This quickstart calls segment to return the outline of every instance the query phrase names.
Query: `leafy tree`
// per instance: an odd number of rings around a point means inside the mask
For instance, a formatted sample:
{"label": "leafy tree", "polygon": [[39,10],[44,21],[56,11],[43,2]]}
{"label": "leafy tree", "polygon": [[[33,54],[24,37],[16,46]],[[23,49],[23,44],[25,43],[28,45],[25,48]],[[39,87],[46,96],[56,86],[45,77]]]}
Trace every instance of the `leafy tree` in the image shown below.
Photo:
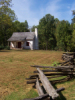
{"label": "leafy tree", "polygon": [[23,22],[19,22],[17,19],[13,24],[15,25],[13,26],[15,30],[15,32],[28,32],[29,31],[28,26],[28,22],[27,21]]}
{"label": "leafy tree", "polygon": [[32,33],[33,32],[35,31],[35,28],[38,28],[38,24],[37,26],[33,25],[31,29]]}
{"label": "leafy tree", "polygon": [[72,32],[72,30],[70,28],[70,23],[67,21],[63,21],[65,20],[61,21],[58,27],[57,41],[57,45],[59,49],[59,50],[63,50],[68,51],[66,50],[70,51],[71,49],[70,45],[71,46]]}
{"label": "leafy tree", "polygon": [[6,46],[7,44],[7,40],[9,36],[9,33],[8,35],[9,31],[11,32],[12,25],[12,21],[14,21],[16,17],[14,11],[10,9],[11,4],[11,0],[1,0],[0,3],[0,34],[1,38],[0,36],[1,40],[0,38],[0,44]]}
{"label": "leafy tree", "polygon": [[73,27],[72,37],[71,46],[71,51],[74,51],[75,53],[75,24],[74,22]]}
{"label": "leafy tree", "polygon": [[0,14],[2,18],[3,16],[3,14],[8,15],[11,19],[12,21],[16,20],[16,16],[13,10],[12,11],[10,7],[13,6],[11,4],[12,0],[1,0],[0,3]]}
{"label": "leafy tree", "polygon": [[26,19],[24,23],[25,23],[25,28],[28,29],[28,23]]}
{"label": "leafy tree", "polygon": [[75,10],[73,10],[72,13],[73,17],[72,22],[73,25],[75,22]]}
{"label": "leafy tree", "polygon": [[[53,49],[55,45],[55,41],[54,30],[55,29],[54,22],[54,16],[53,16],[49,14],[45,15],[41,20],[40,18],[38,29],[39,27],[39,31],[40,43],[41,45],[46,46],[43,48],[49,49]],[[42,41],[41,42],[41,40],[42,40]]]}

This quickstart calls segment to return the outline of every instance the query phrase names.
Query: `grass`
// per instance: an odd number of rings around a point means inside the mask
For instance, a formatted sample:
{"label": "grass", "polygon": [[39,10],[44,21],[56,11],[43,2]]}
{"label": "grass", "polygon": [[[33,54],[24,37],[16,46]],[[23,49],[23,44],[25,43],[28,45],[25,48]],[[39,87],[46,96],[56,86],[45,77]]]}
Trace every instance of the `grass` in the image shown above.
{"label": "grass", "polygon": [[[26,50],[5,50],[7,51],[2,50],[1,52],[0,50],[0,100],[22,100],[24,98],[30,98],[37,97],[38,95],[36,90],[34,89],[32,89],[32,85],[30,85],[26,84],[26,80],[25,78],[29,77],[29,75],[33,74],[33,71],[37,69],[34,68],[29,66],[32,65],[44,65],[49,66],[53,64],[57,64],[58,62],[62,62],[61,57],[61,56],[63,52],[61,50],[60,52],[56,51],[51,51],[37,50],[39,51],[35,50],[34,51]],[[65,91],[62,92],[62,95],[60,94],[62,98],[62,99],[59,98],[59,100],[71,100],[75,100],[74,91],[75,93],[75,89],[74,82],[75,84],[75,79],[71,80],[73,81],[64,82],[60,84],[61,83],[54,85],[58,88],[63,87],[65,87]],[[71,92],[72,91],[74,92]]]}

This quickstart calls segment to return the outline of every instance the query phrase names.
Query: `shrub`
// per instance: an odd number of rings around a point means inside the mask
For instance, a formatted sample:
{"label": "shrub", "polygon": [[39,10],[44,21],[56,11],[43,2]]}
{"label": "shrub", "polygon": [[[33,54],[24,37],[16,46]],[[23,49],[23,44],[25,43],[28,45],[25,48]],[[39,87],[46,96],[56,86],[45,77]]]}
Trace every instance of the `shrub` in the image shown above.
{"label": "shrub", "polygon": [[0,47],[0,50],[4,49],[4,46],[2,44]]}
{"label": "shrub", "polygon": [[55,50],[55,51],[59,50],[59,49],[56,45]]}
{"label": "shrub", "polygon": [[6,50],[10,50],[10,47],[8,46],[5,47]]}

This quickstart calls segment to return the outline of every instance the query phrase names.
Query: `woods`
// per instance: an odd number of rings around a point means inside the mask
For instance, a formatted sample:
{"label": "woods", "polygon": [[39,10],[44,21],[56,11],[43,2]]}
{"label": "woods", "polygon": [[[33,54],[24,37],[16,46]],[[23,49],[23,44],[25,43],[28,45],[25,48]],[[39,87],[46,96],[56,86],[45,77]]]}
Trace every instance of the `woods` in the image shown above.
{"label": "woods", "polygon": [[11,36],[13,32],[22,32],[29,31],[28,28],[28,23],[25,19],[25,22],[19,22],[17,19],[17,17],[13,10],[11,9],[12,3],[11,5],[12,1],[13,0],[1,0],[0,3],[0,45],[3,49],[4,48],[6,47],[8,43],[7,44],[7,39]]}
{"label": "woods", "polygon": [[34,27],[37,27],[39,30],[39,48],[41,49],[48,50],[46,49],[51,50],[56,50],[71,51],[75,51],[75,38],[74,40],[75,36],[75,30],[74,26],[75,28],[74,17],[73,17],[71,25],[68,21],[63,20],[61,21],[57,18],[53,18],[55,17],[49,14],[46,14],[41,20],[40,18],[39,25]]}
{"label": "woods", "polygon": [[[48,50],[56,50],[71,51],[75,51],[75,10],[72,11],[73,18],[71,23],[67,22],[69,21],[63,20],[61,21],[57,18],[56,18],[50,14],[46,14],[44,17],[39,20],[39,25],[35,26],[36,25],[33,25],[32,30],[33,32],[35,27],[39,28],[38,29],[39,37],[39,49]],[[27,20],[26,20],[23,22],[19,22],[15,13],[12,9],[12,0],[1,0],[0,3],[0,46],[2,46],[6,47],[8,43],[7,44],[7,39],[11,36],[13,32],[26,32],[30,31],[29,28],[29,26]]]}

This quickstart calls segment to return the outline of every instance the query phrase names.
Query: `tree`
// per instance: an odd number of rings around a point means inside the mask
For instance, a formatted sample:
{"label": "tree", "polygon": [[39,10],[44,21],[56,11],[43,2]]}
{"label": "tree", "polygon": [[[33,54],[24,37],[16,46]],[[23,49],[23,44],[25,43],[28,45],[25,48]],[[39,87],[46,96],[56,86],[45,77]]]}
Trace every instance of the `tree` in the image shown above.
{"label": "tree", "polygon": [[[45,15],[41,20],[40,18],[38,29],[39,27],[39,31],[40,43],[41,45],[46,46],[43,48],[50,49],[54,49],[55,45],[56,45],[55,42],[54,29],[55,29],[54,22],[54,16],[53,16],[49,14]],[[42,40],[42,41],[41,42],[41,40]]]}
{"label": "tree", "polygon": [[7,41],[8,37],[9,36],[8,31],[11,31],[12,25],[12,21],[14,21],[16,17],[14,11],[10,9],[11,4],[11,0],[1,0],[0,3],[0,34],[1,38],[0,36],[1,40],[0,38],[0,43],[5,46],[7,45]]}
{"label": "tree", "polygon": [[15,25],[13,26],[15,30],[15,32],[29,32],[28,25],[28,23],[25,19],[25,22],[19,22],[17,19],[13,24]]}
{"label": "tree", "polygon": [[28,23],[26,19],[24,23],[25,23],[25,28],[28,29]]}
{"label": "tree", "polygon": [[63,21],[65,20],[61,21],[58,27],[57,41],[57,45],[60,51],[61,50],[70,51],[71,49],[71,44],[72,34],[72,30],[70,28],[70,23],[67,21]]}
{"label": "tree", "polygon": [[73,17],[71,25],[72,32],[72,36],[71,45],[71,51],[75,51],[75,10],[73,10],[72,13]]}
{"label": "tree", "polygon": [[2,15],[4,14],[9,16],[10,17],[12,21],[16,20],[16,16],[13,10],[12,11],[10,7],[13,6],[11,4],[12,0],[1,0],[0,3],[0,14],[2,18],[3,16]]}
{"label": "tree", "polygon": [[32,33],[33,32],[35,31],[35,28],[38,28],[38,24],[37,26],[33,25],[31,29]]}
{"label": "tree", "polygon": [[73,25],[75,22],[75,10],[73,10],[72,13],[73,17],[72,22]]}

